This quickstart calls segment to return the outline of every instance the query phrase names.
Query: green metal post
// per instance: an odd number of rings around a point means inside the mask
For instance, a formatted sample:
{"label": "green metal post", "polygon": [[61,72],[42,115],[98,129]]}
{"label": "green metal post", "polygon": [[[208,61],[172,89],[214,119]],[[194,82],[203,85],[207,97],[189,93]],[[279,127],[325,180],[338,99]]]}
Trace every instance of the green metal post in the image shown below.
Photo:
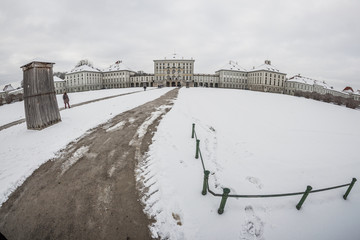
{"label": "green metal post", "polygon": [[200,140],[196,140],[196,151],[195,158],[198,159],[199,157],[199,150]]}
{"label": "green metal post", "polygon": [[224,208],[228,197],[229,192],[230,194],[230,189],[228,188],[224,188],[223,191],[222,199],[220,205],[219,209],[218,210],[218,214],[222,214],[224,212]]}
{"label": "green metal post", "polygon": [[202,195],[206,195],[207,194],[208,180],[210,172],[211,171],[205,170],[204,173],[204,177],[203,186]]}
{"label": "green metal post", "polygon": [[343,195],[344,200],[346,200],[348,196],[348,195],[350,192],[353,186],[357,180],[356,178],[353,178],[352,181],[349,186],[344,196]]}
{"label": "green metal post", "polygon": [[312,188],[311,186],[307,186],[307,188],[303,196],[300,201],[296,206],[297,210],[301,210],[300,209],[302,206],[308,195],[312,189]]}
{"label": "green metal post", "polygon": [[195,125],[193,122],[192,127],[192,138],[194,138],[195,132]]}

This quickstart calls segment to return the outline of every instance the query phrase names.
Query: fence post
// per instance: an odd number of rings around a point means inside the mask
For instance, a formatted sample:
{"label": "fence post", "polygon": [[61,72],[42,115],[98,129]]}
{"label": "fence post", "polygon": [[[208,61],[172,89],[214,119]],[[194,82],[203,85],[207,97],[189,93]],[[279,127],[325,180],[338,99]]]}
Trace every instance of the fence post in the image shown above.
{"label": "fence post", "polygon": [[211,171],[205,170],[204,173],[204,177],[203,186],[202,195],[206,195],[207,194],[208,180],[210,172]]}
{"label": "fence post", "polygon": [[195,125],[193,122],[192,127],[192,137],[190,138],[194,138],[195,130]]}
{"label": "fence post", "polygon": [[228,188],[224,188],[223,191],[223,193],[219,209],[218,210],[218,214],[222,214],[224,212],[224,208],[228,197],[229,192],[230,194],[230,189]]}
{"label": "fence post", "polygon": [[346,200],[348,195],[350,192],[353,186],[357,180],[356,178],[353,178],[352,181],[349,186],[344,196],[343,195],[344,200]]}
{"label": "fence post", "polygon": [[200,140],[196,140],[196,151],[195,158],[198,159],[199,157],[199,148]]}
{"label": "fence post", "polygon": [[307,186],[307,187],[306,191],[305,191],[303,196],[300,201],[296,206],[297,210],[301,210],[300,209],[306,199],[308,195],[312,189],[312,188],[311,186]]}

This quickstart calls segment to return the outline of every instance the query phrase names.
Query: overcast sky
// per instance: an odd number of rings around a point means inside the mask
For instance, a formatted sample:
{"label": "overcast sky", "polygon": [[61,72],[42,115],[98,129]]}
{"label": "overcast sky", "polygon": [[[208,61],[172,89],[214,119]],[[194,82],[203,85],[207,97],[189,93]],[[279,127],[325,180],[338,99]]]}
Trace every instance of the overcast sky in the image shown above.
{"label": "overcast sky", "polygon": [[22,80],[22,71],[19,67],[35,58],[47,59],[55,62],[54,71],[70,71],[80,59],[89,59],[97,68],[104,68],[121,59],[127,66],[136,71],[142,70],[153,74],[153,59],[161,59],[175,52],[182,56],[195,58],[195,73],[213,73],[230,60],[237,61],[239,65],[247,69],[260,65],[267,59],[271,60],[272,64],[290,77],[298,73],[315,79],[326,80],[329,84],[339,88],[349,85],[360,90],[360,0],[354,0],[223,0],[219,1],[205,0],[104,0],[100,1],[90,0],[82,1],[70,0],[38,0],[21,1],[0,0],[0,85],[11,82]]}

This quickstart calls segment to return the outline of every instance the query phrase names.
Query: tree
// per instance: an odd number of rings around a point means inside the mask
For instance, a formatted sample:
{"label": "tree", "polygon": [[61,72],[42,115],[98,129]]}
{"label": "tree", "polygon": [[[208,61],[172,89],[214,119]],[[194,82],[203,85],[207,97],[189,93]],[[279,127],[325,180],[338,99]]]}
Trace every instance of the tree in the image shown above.
{"label": "tree", "polygon": [[55,72],[53,75],[57,77],[59,77],[59,78],[64,80],[65,78],[66,72]]}
{"label": "tree", "polygon": [[4,100],[1,96],[0,99],[0,106],[4,105],[3,104],[3,100]]}
{"label": "tree", "polygon": [[10,94],[6,96],[5,99],[6,103],[9,104],[13,101],[13,96]]}
{"label": "tree", "polygon": [[334,103],[338,105],[343,105],[344,101],[344,98],[340,96],[335,96],[334,99]]}
{"label": "tree", "polygon": [[358,107],[359,107],[359,102],[355,100],[352,98],[348,98],[345,103],[346,107],[354,109]]}
{"label": "tree", "polygon": [[17,100],[19,101],[23,101],[23,94],[21,93],[19,93],[15,95]]}
{"label": "tree", "polygon": [[312,92],[310,95],[311,98],[318,101],[321,99],[321,94],[316,92]]}
{"label": "tree", "polygon": [[332,94],[328,93],[327,92],[324,96],[323,94],[322,100],[325,102],[329,103],[334,101],[334,96]]}
{"label": "tree", "polygon": [[85,59],[84,60],[80,60],[76,65],[75,67],[79,67],[85,65],[92,67],[94,66],[92,64],[89,60]]}
{"label": "tree", "polygon": [[294,92],[294,96],[301,97],[302,96],[302,92],[297,90],[295,91]]}
{"label": "tree", "polygon": [[310,98],[311,94],[310,92],[303,92],[303,97],[304,97],[308,99]]}

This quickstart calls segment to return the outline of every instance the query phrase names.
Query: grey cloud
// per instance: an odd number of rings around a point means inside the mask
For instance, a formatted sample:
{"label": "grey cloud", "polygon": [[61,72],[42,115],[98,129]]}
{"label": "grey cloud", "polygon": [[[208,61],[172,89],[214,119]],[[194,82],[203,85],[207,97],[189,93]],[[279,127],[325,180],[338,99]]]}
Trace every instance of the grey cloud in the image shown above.
{"label": "grey cloud", "polygon": [[192,57],[196,60],[195,71],[200,73],[213,73],[231,58],[247,69],[262,64],[265,59],[270,59],[274,65],[290,75],[300,73],[310,77],[321,77],[337,84],[352,85],[356,90],[360,88],[358,64],[360,59],[360,18],[357,12],[360,7],[360,2],[356,0],[278,1],[257,0],[253,1],[233,0],[216,1],[212,0],[156,0],[152,1],[144,0],[120,1],[107,0],[99,1],[74,1],[66,0],[46,1],[42,0],[26,1],[16,4],[8,0],[3,0],[0,9],[0,28],[2,32],[0,39],[0,84],[21,80],[22,76],[20,66],[36,56],[55,60],[54,71],[69,71],[81,58],[87,58],[100,68],[105,67],[120,59],[127,65],[135,70],[153,71],[153,59],[161,58],[175,51],[186,57]]}

